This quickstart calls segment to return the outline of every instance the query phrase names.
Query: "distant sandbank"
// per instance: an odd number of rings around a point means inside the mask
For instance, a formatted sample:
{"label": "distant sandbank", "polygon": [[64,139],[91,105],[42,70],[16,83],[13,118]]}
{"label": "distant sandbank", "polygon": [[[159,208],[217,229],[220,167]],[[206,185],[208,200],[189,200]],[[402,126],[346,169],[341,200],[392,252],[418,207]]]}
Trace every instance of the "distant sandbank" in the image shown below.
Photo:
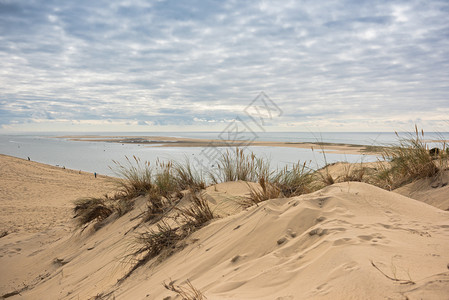
{"label": "distant sandbank", "polygon": [[335,143],[315,142],[317,143],[299,142],[255,141],[235,139],[234,140],[216,139],[207,139],[189,138],[158,136],[104,136],[88,135],[79,136],[71,135],[69,136],[59,136],[56,138],[61,138],[68,139],[72,141],[95,142],[100,142],[150,145],[153,147],[239,147],[254,146],[277,147],[312,149],[316,149],[320,151],[332,151],[332,153],[355,154],[378,154],[383,148],[379,146],[361,145]]}

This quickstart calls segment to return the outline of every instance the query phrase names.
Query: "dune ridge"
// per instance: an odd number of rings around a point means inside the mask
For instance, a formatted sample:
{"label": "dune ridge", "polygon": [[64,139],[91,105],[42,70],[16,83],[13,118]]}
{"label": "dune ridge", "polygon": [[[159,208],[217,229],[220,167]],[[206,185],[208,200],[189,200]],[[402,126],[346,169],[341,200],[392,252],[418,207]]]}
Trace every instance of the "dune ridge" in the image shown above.
{"label": "dune ridge", "polygon": [[[444,299],[449,293],[449,212],[416,200],[363,183],[355,182],[337,183],[313,193],[291,198],[272,199],[243,210],[232,206],[221,206],[230,199],[237,201],[249,193],[249,186],[243,182],[229,182],[209,187],[204,193],[211,205],[222,212],[221,217],[193,234],[185,242],[184,248],[161,262],[154,259],[139,268],[122,282],[117,282],[131,269],[133,258],[126,255],[135,247],[135,233],[146,228],[138,227],[139,217],[147,204],[143,197],[137,199],[133,210],[121,217],[112,214],[98,230],[92,224],[83,230],[75,228],[66,215],[59,215],[65,226],[54,226],[38,233],[18,231],[0,238],[0,294],[10,299],[120,299],[175,299],[175,293],[164,288],[163,283],[186,284],[188,280],[209,299],[375,299],[379,298],[402,299]],[[71,191],[75,174],[49,166],[5,157],[1,157],[20,166],[24,164],[65,181],[59,182],[59,193]],[[10,194],[10,199],[21,196],[32,203],[43,191],[36,189],[27,194]],[[35,181],[31,176],[23,177],[23,184]],[[92,187],[94,193],[110,186]],[[6,180],[1,180],[3,190]]]}

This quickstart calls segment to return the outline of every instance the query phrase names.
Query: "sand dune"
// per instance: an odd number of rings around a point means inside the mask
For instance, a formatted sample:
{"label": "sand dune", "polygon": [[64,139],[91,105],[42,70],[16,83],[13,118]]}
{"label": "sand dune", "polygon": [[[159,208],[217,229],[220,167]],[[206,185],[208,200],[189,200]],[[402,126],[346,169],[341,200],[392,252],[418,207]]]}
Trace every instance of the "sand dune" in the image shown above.
{"label": "sand dune", "polygon": [[95,179],[93,174],[55,167],[0,154],[0,210],[1,214],[0,223],[0,230],[10,232],[36,232],[60,226],[65,227],[70,217],[70,212],[72,208],[72,201],[80,197],[93,196],[100,196],[114,188],[112,182],[106,176],[99,176]]}
{"label": "sand dune", "polygon": [[10,234],[0,239],[0,265],[2,269],[0,280],[0,295],[21,292],[7,299],[87,299],[102,295],[104,299],[176,299],[175,294],[162,286],[163,281],[183,285],[188,280],[209,299],[407,299],[445,299],[449,293],[449,212],[416,200],[363,183],[338,183],[311,194],[293,198],[270,200],[244,210],[223,204],[228,199],[237,201],[249,191],[245,182],[232,182],[209,187],[206,192],[211,205],[221,210],[222,218],[217,219],[188,238],[184,249],[156,264],[154,259],[138,269],[128,278],[118,285],[117,281],[132,267],[133,259],[126,256],[135,246],[135,232],[145,228],[132,229],[139,223],[139,216],[146,206],[145,199],[137,199],[135,209],[122,217],[111,216],[103,227],[97,230],[91,226],[83,231],[74,230],[69,234],[56,230],[32,234],[21,232]]}
{"label": "sand dune", "polygon": [[395,190],[395,192],[408,197],[424,202],[428,204],[439,208],[443,210],[449,211],[449,171],[446,171],[439,175],[434,178],[421,179],[417,181],[404,186]]}

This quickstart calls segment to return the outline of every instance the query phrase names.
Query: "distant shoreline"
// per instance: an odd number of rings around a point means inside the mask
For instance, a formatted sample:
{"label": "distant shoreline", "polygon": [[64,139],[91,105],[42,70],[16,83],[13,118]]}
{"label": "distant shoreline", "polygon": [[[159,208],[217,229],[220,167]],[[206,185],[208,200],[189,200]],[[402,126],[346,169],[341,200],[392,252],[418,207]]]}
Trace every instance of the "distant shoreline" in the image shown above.
{"label": "distant shoreline", "polygon": [[211,139],[188,138],[159,136],[120,136],[76,135],[68,135],[66,136],[58,136],[54,138],[61,138],[73,141],[90,142],[103,142],[110,143],[133,144],[151,145],[154,147],[238,147],[255,146],[297,148],[308,149],[315,149],[321,151],[332,151],[332,153],[357,154],[377,154],[381,152],[384,147],[378,146],[338,143],[334,143],[318,142],[314,143],[306,142],[288,142],[266,141],[233,140]]}

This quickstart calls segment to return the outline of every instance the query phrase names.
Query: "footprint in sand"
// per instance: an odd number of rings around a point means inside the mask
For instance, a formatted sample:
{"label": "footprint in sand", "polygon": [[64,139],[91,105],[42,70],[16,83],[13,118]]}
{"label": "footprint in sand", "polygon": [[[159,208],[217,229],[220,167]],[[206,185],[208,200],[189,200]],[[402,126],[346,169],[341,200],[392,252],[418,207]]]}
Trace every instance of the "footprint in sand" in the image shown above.
{"label": "footprint in sand", "polygon": [[385,240],[385,237],[379,233],[373,233],[375,234],[367,235],[359,235],[358,238],[363,242],[367,242],[378,243],[380,239],[381,241],[382,239],[383,243],[387,244],[390,242],[387,240]]}
{"label": "footprint in sand", "polygon": [[358,243],[357,242],[350,238],[342,238],[337,240],[336,239],[333,243],[333,247],[334,246],[349,245],[350,244],[354,245]]}

